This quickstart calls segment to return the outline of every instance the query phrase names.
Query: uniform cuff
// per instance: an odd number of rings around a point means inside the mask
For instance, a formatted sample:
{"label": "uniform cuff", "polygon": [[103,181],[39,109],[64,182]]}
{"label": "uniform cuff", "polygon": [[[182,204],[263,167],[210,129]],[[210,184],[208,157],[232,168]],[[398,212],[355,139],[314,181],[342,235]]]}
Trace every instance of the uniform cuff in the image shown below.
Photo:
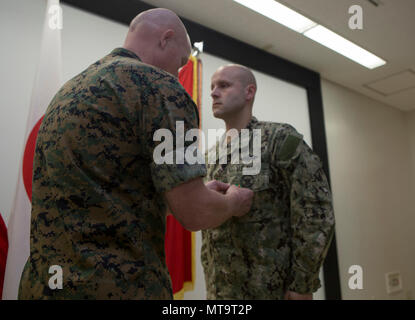
{"label": "uniform cuff", "polygon": [[159,193],[164,193],[183,183],[189,181],[198,177],[205,177],[207,173],[205,164],[190,164],[185,162],[184,164],[160,164],[152,163],[151,166],[152,179],[156,189]]}

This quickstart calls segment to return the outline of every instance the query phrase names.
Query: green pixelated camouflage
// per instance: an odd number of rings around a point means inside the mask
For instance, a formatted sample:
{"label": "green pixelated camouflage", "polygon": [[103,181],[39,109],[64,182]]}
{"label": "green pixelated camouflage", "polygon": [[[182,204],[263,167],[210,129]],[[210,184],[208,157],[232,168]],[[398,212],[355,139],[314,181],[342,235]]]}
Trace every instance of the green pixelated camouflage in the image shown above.
{"label": "green pixelated camouflage", "polygon": [[[153,133],[160,128],[169,129],[175,134],[176,120],[184,121],[185,130],[198,127],[198,116],[197,109],[191,98],[175,78],[166,72],[142,63],[134,53],[119,47],[66,83],[55,96],[48,108],[38,134],[33,169],[33,180],[30,255],[22,275],[19,292],[19,299],[172,299],[171,281],[165,262],[164,243],[166,206],[162,194],[183,182],[206,174],[205,165],[156,165],[153,161],[153,151],[158,142],[153,141]],[[63,270],[63,289],[50,290],[48,283],[51,276],[48,272],[51,265],[60,265]]]}
{"label": "green pixelated camouflage", "polygon": [[[201,257],[205,275],[208,299],[283,299],[284,293],[288,290],[300,293],[311,293],[320,288],[319,271],[327,252],[334,230],[334,218],[331,195],[326,177],[319,159],[306,144],[294,128],[288,125],[268,122],[259,122],[253,117],[247,129],[261,129],[261,172],[257,175],[242,175],[242,169],[246,164],[231,164],[231,151],[228,147],[227,164],[208,164],[208,180],[214,179],[248,188],[254,191],[254,199],[250,212],[241,218],[233,217],[218,228],[202,231],[202,252]],[[216,146],[217,159],[219,154],[219,142]],[[252,138],[250,147],[252,151]]]}

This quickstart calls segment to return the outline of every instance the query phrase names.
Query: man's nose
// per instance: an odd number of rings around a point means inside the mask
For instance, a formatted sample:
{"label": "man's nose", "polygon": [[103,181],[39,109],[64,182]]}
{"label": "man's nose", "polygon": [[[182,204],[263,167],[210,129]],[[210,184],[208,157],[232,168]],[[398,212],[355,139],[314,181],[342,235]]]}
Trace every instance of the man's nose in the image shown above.
{"label": "man's nose", "polygon": [[214,98],[219,96],[219,92],[218,92],[217,88],[214,88],[211,92],[211,97]]}

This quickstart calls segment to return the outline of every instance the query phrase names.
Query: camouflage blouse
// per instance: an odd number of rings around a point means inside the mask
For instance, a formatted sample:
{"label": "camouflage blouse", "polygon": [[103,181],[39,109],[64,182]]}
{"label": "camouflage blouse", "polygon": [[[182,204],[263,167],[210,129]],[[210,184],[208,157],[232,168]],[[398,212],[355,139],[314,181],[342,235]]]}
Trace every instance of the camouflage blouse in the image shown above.
{"label": "camouflage blouse", "polygon": [[[162,194],[185,181],[206,175],[206,166],[201,164],[156,164],[153,160],[153,151],[159,142],[154,141],[153,136],[156,130],[163,128],[175,133],[176,121],[183,121],[185,130],[198,127],[199,120],[196,106],[176,78],[161,70],[143,63],[134,53],[122,48],[117,48],[66,83],[54,97],[47,110],[38,134],[34,161],[33,178],[30,254],[21,279],[19,299],[172,299],[172,292],[169,274],[165,262],[164,244],[166,203]],[[63,289],[51,289],[48,283],[52,275],[47,272],[52,265],[61,266],[63,273]]]}
{"label": "camouflage blouse", "polygon": [[258,121],[254,116],[247,127],[252,138],[252,129],[261,129],[261,169],[257,175],[242,175],[244,164],[231,164],[231,147],[227,151],[227,161],[219,161],[219,142],[216,146],[216,163],[207,165],[208,169],[207,180],[214,179],[248,188],[254,191],[253,205],[249,213],[241,218],[232,218],[219,227],[202,231],[202,262],[204,269],[208,299],[282,299],[286,290],[302,293],[311,293],[320,288],[319,271],[327,252],[334,230],[334,219],[331,195],[326,177],[319,159],[306,144],[299,133],[291,125]]}

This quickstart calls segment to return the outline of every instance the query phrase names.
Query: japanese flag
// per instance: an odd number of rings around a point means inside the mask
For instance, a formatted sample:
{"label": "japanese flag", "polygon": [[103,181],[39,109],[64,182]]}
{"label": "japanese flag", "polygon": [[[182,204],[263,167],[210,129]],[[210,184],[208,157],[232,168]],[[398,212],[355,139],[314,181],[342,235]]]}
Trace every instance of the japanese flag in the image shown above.
{"label": "japanese flag", "polygon": [[43,116],[51,100],[62,84],[61,75],[61,46],[62,10],[59,4],[59,0],[47,0],[46,12],[43,25],[43,32],[41,46],[40,58],[33,88],[28,119],[27,121],[24,150],[20,167],[14,202],[8,224],[8,235],[9,247],[4,281],[3,294],[3,299],[17,299],[19,284],[23,268],[29,255],[29,249],[31,210],[31,199],[32,177],[33,159],[37,134]]}

